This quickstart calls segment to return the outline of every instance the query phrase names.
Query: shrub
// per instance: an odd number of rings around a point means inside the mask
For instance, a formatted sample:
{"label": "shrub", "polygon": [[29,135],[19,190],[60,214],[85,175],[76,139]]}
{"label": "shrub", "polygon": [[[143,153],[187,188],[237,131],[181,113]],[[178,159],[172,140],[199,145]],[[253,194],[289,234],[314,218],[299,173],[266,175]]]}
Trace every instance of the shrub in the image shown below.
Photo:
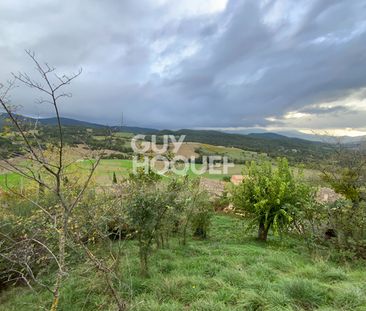
{"label": "shrub", "polygon": [[191,229],[195,237],[206,239],[211,221],[212,212],[213,212],[212,204],[209,199],[207,192],[201,190],[199,186],[199,180],[190,180],[187,178],[183,178],[179,187],[179,191],[175,190],[177,194],[174,206],[176,207],[171,211],[175,214],[170,216],[175,220],[175,232],[182,234],[182,244],[185,245],[188,231]]}
{"label": "shrub", "polygon": [[148,275],[148,258],[151,253],[153,240],[156,242],[158,247],[164,247],[168,242],[170,236],[175,235],[181,235],[185,245],[186,241],[186,236],[189,229],[192,229],[194,236],[206,239],[212,213],[212,209],[206,192],[202,192],[198,185],[198,181],[191,181],[187,177],[178,179],[160,180],[160,176],[150,171],[145,174],[142,170],[136,175],[131,175],[124,190],[126,196],[123,202],[123,209],[129,226],[135,229],[135,236],[138,241],[140,261],[140,268],[142,275]]}
{"label": "shrub", "polygon": [[222,211],[229,206],[230,202],[230,199],[228,195],[228,191],[226,189],[220,196],[214,199],[212,203],[215,211]]}
{"label": "shrub", "polygon": [[297,211],[298,218],[294,224],[303,238],[306,239],[308,247],[313,251],[321,251],[321,248],[329,252],[333,260],[351,260],[356,257],[361,258],[366,258],[366,206],[365,202],[360,202],[355,206],[350,200],[340,199],[333,203],[323,204],[313,201],[303,205],[303,207]]}
{"label": "shrub", "polygon": [[148,258],[151,252],[152,244],[153,240],[157,237],[158,232],[162,229],[166,215],[174,203],[175,193],[168,190],[170,184],[159,183],[154,173],[148,174],[142,179],[137,179],[136,176],[131,176],[130,183],[127,187],[127,195],[124,206],[128,222],[136,231],[136,237],[138,241],[141,274],[145,276],[148,274]]}
{"label": "shrub", "polygon": [[206,239],[211,222],[211,219],[213,212],[211,205],[207,197],[203,193],[195,203],[195,207],[193,210],[191,221],[191,224],[194,237],[204,239]]}
{"label": "shrub", "polygon": [[[53,259],[51,252],[55,252],[57,248],[57,236],[52,227],[50,220],[43,211],[33,208],[33,204],[26,200],[22,200],[15,195],[6,194],[2,196],[0,216],[0,226],[1,230],[0,235],[0,290],[9,285],[18,283],[27,284],[36,279],[37,275],[44,269],[48,268]],[[43,196],[41,204],[47,208],[48,212],[59,213],[60,211],[54,203],[54,199],[50,196]]]}

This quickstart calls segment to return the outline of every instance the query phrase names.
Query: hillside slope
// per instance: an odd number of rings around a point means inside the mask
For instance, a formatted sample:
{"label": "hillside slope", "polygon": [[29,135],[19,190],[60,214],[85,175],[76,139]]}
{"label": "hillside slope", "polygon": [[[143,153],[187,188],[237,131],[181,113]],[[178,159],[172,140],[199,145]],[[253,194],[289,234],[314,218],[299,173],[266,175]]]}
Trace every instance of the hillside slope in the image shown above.
{"label": "hillside slope", "polygon": [[[116,270],[123,281],[117,292],[128,302],[128,310],[142,311],[223,310],[349,310],[366,310],[366,289],[364,283],[366,273],[362,266],[337,265],[320,259],[312,260],[302,242],[287,239],[280,241],[272,237],[268,244],[260,243],[249,237],[243,237],[243,221],[232,217],[216,215],[213,220],[212,230],[207,241],[190,240],[185,248],[175,240],[170,241],[170,248],[155,250],[151,260],[151,274],[149,279],[139,276],[138,251],[135,241],[115,242],[115,248],[122,246],[128,260],[122,260]],[[85,310],[115,310],[114,302],[106,290],[104,279],[101,275],[91,272],[93,268],[90,262],[78,262],[75,258],[75,262],[70,269],[72,273],[64,282],[60,304],[63,310],[74,311]],[[38,286],[32,290],[24,286],[11,289],[0,294],[0,303],[2,311],[22,311],[48,309],[51,295],[47,290]],[[108,248],[98,244],[94,247],[97,252],[108,252]],[[45,275],[44,280],[49,276]]]}
{"label": "hillside slope", "polygon": [[[64,126],[69,126],[86,128],[97,129],[106,129],[110,128],[115,131],[128,132],[140,134],[153,133],[157,132],[158,130],[150,128],[137,127],[123,126],[111,126],[94,123],[70,118],[61,117],[61,124]],[[35,118],[18,115],[16,115],[18,119],[22,120],[22,122],[32,123],[36,123],[43,125],[52,126],[56,126],[58,123],[57,118],[54,117],[50,118]],[[8,114],[2,113],[0,116],[0,127],[2,127],[6,119],[8,119]]]}
{"label": "hillside slope", "polygon": [[[218,146],[231,147],[261,153],[265,153],[272,157],[285,156],[295,162],[316,162],[323,159],[326,159],[332,149],[329,144],[297,138],[292,138],[274,133],[254,134],[232,134],[218,131],[183,129],[175,131],[171,130],[158,130],[149,128],[120,126],[109,127],[106,125],[97,124],[68,118],[61,118],[61,122],[64,126],[68,126],[76,128],[86,128],[98,130],[110,129],[114,131],[127,132],[137,134],[156,135],[160,136],[165,135],[186,135],[185,141],[208,144]],[[57,118],[34,119],[29,117],[19,116],[23,121],[32,123],[37,122],[42,125],[49,126],[53,126],[57,124]],[[5,113],[0,116],[0,127],[8,116]]]}
{"label": "hillside slope", "polygon": [[272,157],[285,156],[294,161],[299,162],[316,162],[320,160],[325,159],[332,150],[331,146],[328,144],[296,138],[291,138],[273,133],[270,137],[264,135],[258,134],[240,135],[242,134],[231,134],[217,131],[207,130],[199,130],[181,129],[183,130],[173,131],[166,130],[158,132],[159,135],[169,134],[172,135],[186,135],[186,141],[202,143],[219,146],[232,147],[250,151],[254,151],[260,153],[265,153]]}

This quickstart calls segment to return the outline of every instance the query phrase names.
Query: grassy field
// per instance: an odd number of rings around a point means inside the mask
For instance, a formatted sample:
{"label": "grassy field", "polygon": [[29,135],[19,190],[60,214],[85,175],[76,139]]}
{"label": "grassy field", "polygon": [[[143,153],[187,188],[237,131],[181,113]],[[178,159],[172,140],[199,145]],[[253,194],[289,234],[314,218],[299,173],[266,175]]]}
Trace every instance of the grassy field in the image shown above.
{"label": "grassy field", "polygon": [[[132,171],[133,164],[132,160],[122,160],[115,159],[111,160],[101,160],[100,164],[95,172],[95,176],[98,184],[107,184],[112,182],[113,172],[116,172],[117,179],[125,177]],[[240,174],[243,169],[243,165],[237,165],[233,168],[229,168],[228,174],[210,174],[207,172],[199,176],[206,178],[215,179],[221,179],[225,176],[230,176],[234,174]],[[74,165],[74,169],[79,171],[83,171],[87,172],[90,165],[87,161],[83,162],[80,162]],[[193,172],[190,168],[187,172],[187,175],[193,177],[197,175]],[[194,164],[197,170],[202,170],[202,164]],[[162,169],[162,165],[157,162],[157,167]],[[177,166],[178,169],[183,168],[181,167]]]}
{"label": "grassy field", "polygon": [[[113,159],[109,160],[104,158],[100,163],[95,172],[95,178],[98,184],[104,185],[113,183],[112,182],[114,172],[118,178],[127,177],[129,173],[132,169],[132,160],[123,160]],[[73,165],[72,169],[78,172],[85,172],[85,174],[88,174],[90,167],[90,162],[86,161],[82,161]]]}
{"label": "grassy field", "polygon": [[200,147],[204,155],[218,155],[225,156],[232,160],[246,161],[257,160],[261,158],[269,158],[264,154],[259,154],[256,152],[248,151],[236,148],[232,148],[221,146],[217,146],[206,144],[200,144]]}
{"label": "grassy field", "polygon": [[19,187],[23,184],[27,182],[26,180],[17,174],[15,173],[2,173],[4,174],[0,174],[0,188],[4,189],[8,186],[9,187]]}
{"label": "grassy field", "polygon": [[[202,241],[190,240],[187,246],[182,246],[171,240],[169,248],[156,250],[151,259],[150,278],[141,278],[138,273],[137,248],[135,241],[121,242],[112,242],[114,247],[123,246],[125,257],[118,268],[122,281],[119,288],[119,294],[129,303],[129,310],[144,311],[164,310],[169,311],[195,310],[199,311],[244,310],[339,310],[359,311],[366,310],[366,272],[363,265],[342,266],[320,259],[311,258],[302,244],[297,240],[287,239],[283,241],[272,237],[267,244],[262,244],[243,234],[242,221],[225,215],[216,215],[213,220],[213,226],[208,240]],[[111,297],[106,293],[104,279],[93,271],[88,262],[74,264],[61,292],[60,310],[68,311],[93,310],[115,310]],[[23,311],[49,309],[50,293],[36,286],[33,291],[25,287],[21,287],[0,293],[0,309],[4,311]],[[102,247],[96,251],[104,252]]]}
{"label": "grassy field", "polygon": [[[126,160],[112,159],[110,160],[106,159],[101,161],[95,173],[95,177],[97,184],[104,185],[112,184],[113,173],[116,173],[117,179],[120,179],[127,176],[132,170],[132,160]],[[6,178],[9,186],[15,186],[17,187],[27,182],[27,180],[14,173],[4,173],[0,175],[0,187],[4,189]],[[235,164],[235,167],[229,168],[228,174],[210,174],[207,172],[199,176],[206,178],[218,180],[222,180],[225,176],[229,177],[233,175],[238,175],[242,173],[244,165]],[[76,171],[82,174],[87,174],[90,167],[90,162],[86,161],[82,161],[74,164],[72,167],[71,171]],[[304,173],[306,179],[314,184],[318,184],[320,180],[318,171],[306,169]],[[196,176],[192,170],[188,170],[187,175],[192,177]],[[195,164],[197,170],[202,170],[202,164]]]}
{"label": "grassy field", "polygon": [[[188,158],[198,156],[196,150],[200,148],[204,154],[226,156],[232,160],[247,160],[245,161],[257,160],[265,158],[268,159],[265,155],[261,155],[255,152],[247,151],[236,148],[232,148],[199,143],[185,142],[176,154]],[[132,160],[111,159],[111,160],[106,159],[101,161],[95,173],[96,183],[102,185],[109,185],[112,183],[113,173],[115,173],[118,179],[125,177],[132,171]],[[10,187],[19,187],[27,183],[27,180],[14,173],[7,173],[3,171],[0,174],[0,188],[5,189],[6,181]],[[236,163],[235,167],[229,168],[228,174],[213,174],[205,173],[199,176],[206,178],[218,180],[223,180],[224,178],[242,174],[244,165]],[[87,151],[81,146],[74,148],[68,148],[67,153],[68,157],[74,161],[88,156]],[[307,169],[303,171],[306,179],[315,185],[320,184],[319,171]],[[91,164],[87,161],[79,161],[71,166],[73,172],[77,171],[82,174],[87,174]],[[124,146],[129,148],[131,138],[133,137],[133,133],[121,132],[112,134],[116,137],[124,140]],[[197,176],[192,170],[188,170],[187,175],[192,177]],[[105,140],[106,136],[95,136],[94,138],[98,140]],[[202,164],[195,164],[196,170],[202,170]],[[112,153],[113,151],[108,151]]]}
{"label": "grassy field", "polygon": [[120,137],[118,138],[123,138],[130,139],[135,136],[135,134],[127,132],[116,132],[118,133],[113,133],[113,136]]}

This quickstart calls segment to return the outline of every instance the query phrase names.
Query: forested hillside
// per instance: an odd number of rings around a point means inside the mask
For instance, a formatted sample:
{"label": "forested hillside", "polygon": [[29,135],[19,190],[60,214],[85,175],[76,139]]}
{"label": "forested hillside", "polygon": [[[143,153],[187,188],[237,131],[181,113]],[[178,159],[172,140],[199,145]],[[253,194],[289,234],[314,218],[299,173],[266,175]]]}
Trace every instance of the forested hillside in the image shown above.
{"label": "forested hillside", "polygon": [[[106,138],[113,133],[122,132],[127,132],[135,134],[145,134],[147,139],[152,135],[158,135],[158,142],[162,142],[162,136],[167,134],[177,136],[186,135],[185,142],[196,142],[219,146],[232,147],[248,151],[260,153],[264,153],[273,158],[281,156],[286,156],[292,163],[304,163],[309,165],[314,164],[327,158],[333,149],[331,144],[317,142],[296,138],[292,138],[272,133],[264,134],[251,134],[247,135],[233,134],[217,131],[183,129],[178,131],[164,130],[159,131],[155,129],[123,126],[113,126],[113,127],[65,118],[61,118],[61,122],[64,128],[65,134],[65,141],[71,145],[84,144],[86,143],[96,149],[101,147],[127,153],[131,151],[125,139],[114,138],[112,143]],[[37,123],[37,134],[40,139],[51,140],[58,137],[57,124],[56,118],[40,119],[18,116],[22,122],[32,131]],[[14,140],[4,137],[0,142],[0,146],[8,147],[12,145],[11,150],[18,150]],[[8,123],[6,114],[2,114],[0,126]],[[106,137],[105,141],[100,137]],[[98,135],[99,139],[95,139]]]}

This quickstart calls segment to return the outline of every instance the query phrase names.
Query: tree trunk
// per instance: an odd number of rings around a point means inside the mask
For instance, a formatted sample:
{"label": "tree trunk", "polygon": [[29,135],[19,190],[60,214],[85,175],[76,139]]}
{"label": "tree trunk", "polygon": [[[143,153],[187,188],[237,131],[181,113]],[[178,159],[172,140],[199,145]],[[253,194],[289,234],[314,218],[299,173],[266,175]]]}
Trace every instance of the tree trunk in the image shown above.
{"label": "tree trunk", "polygon": [[263,222],[260,222],[258,232],[258,240],[262,241],[266,241],[267,239],[269,228],[268,226],[267,228]]}
{"label": "tree trunk", "polygon": [[163,233],[161,233],[160,236],[161,244],[161,246],[164,250],[165,246],[165,242]]}
{"label": "tree trunk", "polygon": [[140,255],[139,253],[140,261],[140,270],[141,276],[146,277],[148,276],[148,256],[147,252],[148,252],[146,249],[140,248]]}
{"label": "tree trunk", "polygon": [[183,232],[183,236],[182,245],[184,245],[185,247],[186,243],[186,239],[187,225],[184,225]]}
{"label": "tree trunk", "polygon": [[53,297],[53,301],[51,306],[50,311],[56,311],[58,310],[59,300],[59,293],[61,285],[65,272],[65,256],[66,234],[68,222],[67,224],[67,218],[65,214],[65,210],[64,213],[62,221],[62,226],[59,230],[59,246],[58,244],[59,250],[58,258],[59,264],[58,271],[55,284],[54,286]]}

